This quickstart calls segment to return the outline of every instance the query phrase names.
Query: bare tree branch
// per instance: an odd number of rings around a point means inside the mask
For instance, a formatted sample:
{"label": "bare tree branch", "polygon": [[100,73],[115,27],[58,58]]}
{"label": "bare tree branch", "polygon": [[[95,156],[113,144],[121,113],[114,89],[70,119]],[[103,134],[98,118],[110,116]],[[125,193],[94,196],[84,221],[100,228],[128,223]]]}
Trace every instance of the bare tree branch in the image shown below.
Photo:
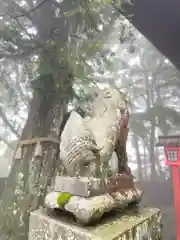
{"label": "bare tree branch", "polygon": [[[15,82],[16,86],[14,89],[12,82],[13,84],[13,81],[11,77],[10,72],[7,70],[6,72],[4,69],[0,69],[1,73],[0,75],[1,79],[1,81],[5,89],[7,89],[8,93],[10,91],[12,95],[14,95],[17,99],[20,96],[22,102],[26,105],[28,105],[29,101],[29,97],[24,94],[20,83],[23,77],[23,75],[22,77],[23,72],[21,73],[19,72],[18,67],[15,63],[15,66],[9,71],[14,70],[17,76],[15,79]],[[4,64],[6,64],[5,62]]]}
{"label": "bare tree branch", "polygon": [[34,8],[34,5],[33,0],[27,0],[27,3],[30,9]]}
{"label": "bare tree branch", "polygon": [[[46,1],[51,1],[49,0],[42,0],[40,3],[33,7],[28,11],[26,11],[22,8],[20,8],[24,10],[22,12],[22,10],[18,12],[23,13],[19,15],[16,15],[17,18],[22,17],[27,17],[28,16],[29,18],[31,12],[32,13],[33,12],[42,6]],[[20,7],[19,4],[18,7]]]}
{"label": "bare tree branch", "polygon": [[0,136],[0,141],[4,143],[11,148],[14,149],[13,145],[6,139],[4,137]]}
{"label": "bare tree branch", "polygon": [[16,79],[16,86],[18,90],[19,94],[21,98],[21,99],[25,105],[29,105],[28,104],[30,100],[28,95],[25,95],[21,86],[21,83],[23,79],[25,76],[24,77],[24,72],[19,70],[18,65],[14,65],[14,68],[17,76]]}
{"label": "bare tree branch", "polygon": [[14,53],[9,52],[5,51],[5,52],[0,50],[0,59],[6,58],[7,59],[16,60],[14,61],[19,60],[21,60],[25,58],[27,58],[31,55],[36,51],[38,50],[38,48],[36,45],[35,47],[23,49],[23,51],[22,52]]}
{"label": "bare tree branch", "polygon": [[[22,15],[22,16],[26,16],[29,20],[31,20],[31,16],[30,15],[24,8],[19,5],[14,1],[13,0],[9,0],[8,2],[8,6],[7,3],[5,8],[4,6],[4,12],[6,12],[2,15],[1,16],[5,17],[7,15],[14,18],[15,17],[16,17],[18,13]],[[2,6],[6,4],[2,3],[5,1],[1,0],[0,2]]]}
{"label": "bare tree branch", "polygon": [[2,108],[1,106],[0,109],[0,116],[4,123],[11,131],[16,137],[20,137],[20,135],[10,122],[7,117]]}

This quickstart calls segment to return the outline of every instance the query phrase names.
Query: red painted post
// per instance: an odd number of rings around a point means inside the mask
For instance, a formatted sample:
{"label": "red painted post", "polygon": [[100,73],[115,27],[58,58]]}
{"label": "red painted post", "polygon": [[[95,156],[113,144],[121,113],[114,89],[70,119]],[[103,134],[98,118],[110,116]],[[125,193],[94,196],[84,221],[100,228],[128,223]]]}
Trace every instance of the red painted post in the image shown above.
{"label": "red painted post", "polygon": [[176,165],[172,166],[171,166],[173,182],[174,192],[174,201],[175,207],[176,223],[176,239],[179,240],[180,240],[180,180],[179,175],[178,166],[174,166]]}
{"label": "red painted post", "polygon": [[159,142],[157,145],[157,146],[164,147],[164,153],[166,158],[165,163],[171,167],[173,184],[174,192],[174,203],[176,219],[176,240],[180,240],[180,179],[178,167],[180,167],[180,135],[172,135],[170,136],[163,136],[159,137]]}

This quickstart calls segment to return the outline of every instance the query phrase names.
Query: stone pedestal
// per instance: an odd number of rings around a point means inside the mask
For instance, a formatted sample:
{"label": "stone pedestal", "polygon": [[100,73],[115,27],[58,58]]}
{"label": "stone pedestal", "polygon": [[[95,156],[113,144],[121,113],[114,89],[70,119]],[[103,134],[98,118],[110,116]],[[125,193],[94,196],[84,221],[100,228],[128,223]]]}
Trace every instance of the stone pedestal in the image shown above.
{"label": "stone pedestal", "polygon": [[158,240],[162,239],[161,234],[161,215],[159,209],[147,208],[133,208],[121,213],[117,211],[107,215],[108,216],[104,216],[100,222],[94,226],[83,227],[74,222],[72,218],[69,215],[62,213],[58,216],[49,215],[42,209],[31,213],[30,218],[29,240],[141,240],[145,239],[154,240]]}

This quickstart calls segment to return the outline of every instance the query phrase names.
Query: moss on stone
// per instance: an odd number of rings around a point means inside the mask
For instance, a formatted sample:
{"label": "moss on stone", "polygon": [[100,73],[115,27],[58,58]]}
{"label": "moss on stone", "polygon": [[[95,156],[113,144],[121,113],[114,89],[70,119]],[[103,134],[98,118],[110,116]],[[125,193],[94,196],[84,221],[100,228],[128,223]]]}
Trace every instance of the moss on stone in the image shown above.
{"label": "moss on stone", "polygon": [[68,200],[73,196],[69,193],[65,192],[60,192],[58,195],[57,199],[57,203],[60,208],[62,208],[64,205],[65,204],[69,201]]}

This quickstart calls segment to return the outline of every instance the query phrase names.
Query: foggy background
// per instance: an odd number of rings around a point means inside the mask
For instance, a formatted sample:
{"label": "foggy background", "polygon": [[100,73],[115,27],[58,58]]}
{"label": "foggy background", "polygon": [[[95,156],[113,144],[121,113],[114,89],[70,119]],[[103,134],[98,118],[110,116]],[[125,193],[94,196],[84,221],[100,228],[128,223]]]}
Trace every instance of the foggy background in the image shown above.
{"label": "foggy background", "polygon": [[[129,164],[137,180],[139,185],[144,191],[144,195],[141,205],[160,208],[163,214],[164,234],[164,239],[171,240],[175,239],[175,223],[173,193],[170,169],[164,163],[163,149],[158,149],[156,146],[158,135],[166,135],[172,133],[178,134],[180,129],[180,75],[173,65],[155,49],[147,39],[146,39],[123,18],[119,17],[118,19],[112,21],[111,25],[104,30],[102,23],[98,25],[99,30],[102,34],[98,49],[93,52],[93,56],[90,55],[86,56],[87,60],[83,66],[83,70],[78,68],[75,76],[76,80],[73,87],[79,98],[73,98],[69,105],[70,109],[75,109],[79,111],[86,111],[86,107],[90,96],[93,92],[93,86],[98,86],[102,88],[109,85],[114,87],[128,94],[128,102],[130,113],[128,144],[127,150],[129,159]],[[27,120],[29,103],[32,97],[32,89],[30,83],[37,74],[36,63],[37,65],[38,54],[34,53],[31,61],[22,59],[16,61],[12,58],[0,58],[0,136],[0,194],[2,194],[5,182],[9,175],[12,165],[14,150]],[[79,55],[83,55],[81,48],[82,46],[80,43],[75,46],[75,50]],[[27,27],[30,34],[35,35],[38,33],[33,27]],[[5,21],[2,17],[1,20]]]}

